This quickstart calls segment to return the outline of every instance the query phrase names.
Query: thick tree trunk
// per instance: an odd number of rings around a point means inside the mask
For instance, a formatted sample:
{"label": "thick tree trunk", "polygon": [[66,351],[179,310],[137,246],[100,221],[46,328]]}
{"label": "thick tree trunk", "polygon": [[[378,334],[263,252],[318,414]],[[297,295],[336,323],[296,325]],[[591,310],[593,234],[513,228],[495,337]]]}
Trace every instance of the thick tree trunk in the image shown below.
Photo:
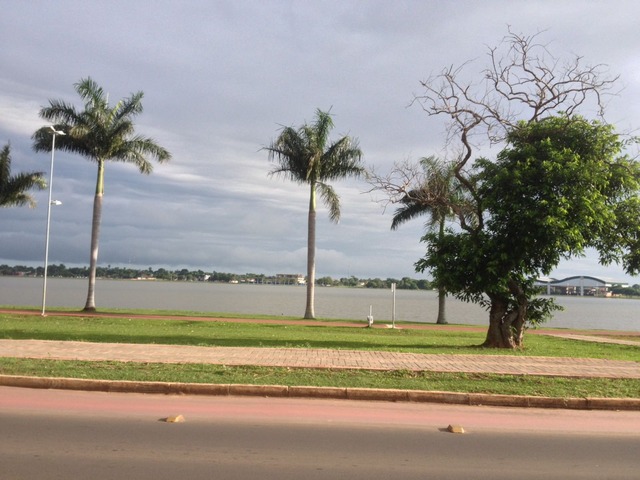
{"label": "thick tree trunk", "polygon": [[87,299],[83,311],[90,312],[96,311],[95,294],[96,272],[97,266],[100,228],[104,189],[104,162],[98,161],[98,175],[96,185],[96,190],[94,199],[91,236],[89,271],[89,279]]}
{"label": "thick tree trunk", "polygon": [[528,302],[525,294],[521,287],[514,281],[510,279],[509,287],[516,299],[517,305],[515,308],[509,308],[510,304],[508,297],[493,295],[489,295],[491,301],[490,316],[490,323],[486,338],[482,346],[490,348],[506,348],[515,349],[523,346],[523,338]]}
{"label": "thick tree trunk", "polygon": [[484,347],[495,348],[510,348],[511,346],[508,337],[504,338],[502,325],[507,313],[507,302],[498,297],[490,296],[491,304],[489,315],[489,326],[486,338],[483,344]]}
{"label": "thick tree trunk", "polygon": [[517,347],[523,347],[523,341],[524,331],[526,323],[528,308],[528,298],[525,292],[520,285],[511,278],[509,282],[509,287],[512,293],[515,297],[517,301],[517,315],[515,320],[514,320],[512,329],[515,343]]}
{"label": "thick tree trunk", "polygon": [[445,304],[446,306],[446,292],[444,288],[439,288],[438,293],[438,309],[437,324],[447,324],[446,315],[445,310],[446,312]]}
{"label": "thick tree trunk", "polygon": [[307,319],[315,319],[314,305],[315,285],[315,262],[316,212],[316,199],[315,184],[311,183],[310,192],[310,198],[308,220],[308,241],[307,264],[307,291],[306,306],[304,318]]}

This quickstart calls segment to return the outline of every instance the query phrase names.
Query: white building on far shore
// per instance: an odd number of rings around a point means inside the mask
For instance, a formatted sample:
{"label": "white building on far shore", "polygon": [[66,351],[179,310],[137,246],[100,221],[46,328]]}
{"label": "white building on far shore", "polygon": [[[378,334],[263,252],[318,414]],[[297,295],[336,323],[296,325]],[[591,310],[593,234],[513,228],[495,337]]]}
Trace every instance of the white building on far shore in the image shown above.
{"label": "white building on far shore", "polygon": [[605,279],[588,276],[573,276],[562,279],[546,278],[541,278],[536,281],[534,285],[544,288],[547,295],[568,295],[591,296],[612,296],[611,287],[616,286],[628,287],[629,285],[624,282],[615,282],[609,279]]}
{"label": "white building on far shore", "polygon": [[304,275],[298,274],[276,274],[275,281],[276,284],[297,285],[306,285],[306,279]]}

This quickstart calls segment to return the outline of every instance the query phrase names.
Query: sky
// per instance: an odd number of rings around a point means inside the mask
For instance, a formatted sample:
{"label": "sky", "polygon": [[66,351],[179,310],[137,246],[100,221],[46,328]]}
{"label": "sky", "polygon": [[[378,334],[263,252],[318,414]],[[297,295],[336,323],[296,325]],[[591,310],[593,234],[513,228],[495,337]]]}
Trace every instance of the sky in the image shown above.
{"label": "sky", "polygon": [[[73,84],[90,76],[108,93],[111,104],[138,91],[144,91],[144,112],[136,118],[136,132],[149,136],[173,154],[170,163],[155,165],[152,175],[142,175],[134,166],[118,163],[107,164],[99,257],[99,266],[168,268],[240,273],[306,273],[308,188],[267,174],[274,167],[263,148],[272,143],[284,125],[296,127],[313,120],[316,109],[331,110],[335,124],[331,140],[347,134],[358,139],[365,166],[385,173],[396,163],[444,153],[445,119],[429,116],[411,100],[423,93],[420,82],[449,66],[464,65],[471,76],[485,68],[488,47],[498,45],[509,31],[538,37],[559,58],[581,55],[587,64],[604,64],[612,76],[620,75],[618,96],[609,99],[606,119],[622,132],[636,132],[640,124],[640,3],[635,0],[485,0],[481,1],[379,0],[179,0],[0,0],[0,146],[11,143],[12,172],[44,171],[48,179],[51,155],[32,151],[32,133],[45,124],[38,112],[52,98],[82,106]],[[318,208],[317,243],[317,276],[372,278],[429,278],[414,271],[414,264],[425,252],[420,240],[425,224],[420,218],[390,231],[394,206],[384,205],[384,197],[363,181],[351,179],[332,183],[340,197],[342,216],[338,225],[330,222],[325,207]],[[88,266],[91,220],[97,165],[82,157],[56,150],[52,196],[63,205],[52,207],[49,264]],[[44,263],[48,191],[36,192],[37,208],[0,208],[0,263],[38,266]],[[601,267],[591,251],[584,257],[561,263],[551,276],[589,275],[640,284],[640,278],[628,277],[621,266]]]}

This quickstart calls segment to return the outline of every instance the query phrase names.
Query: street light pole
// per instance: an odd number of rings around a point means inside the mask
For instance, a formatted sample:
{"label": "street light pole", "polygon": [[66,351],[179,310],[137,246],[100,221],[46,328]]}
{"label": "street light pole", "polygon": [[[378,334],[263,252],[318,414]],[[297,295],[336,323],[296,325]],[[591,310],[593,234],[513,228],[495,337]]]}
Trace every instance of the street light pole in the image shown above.
{"label": "street light pole", "polygon": [[56,135],[65,135],[64,131],[58,131],[53,126],[49,126],[53,133],[52,136],[51,163],[50,168],[50,175],[48,199],[48,207],[46,233],[45,248],[44,273],[42,305],[42,311],[41,315],[45,317],[47,280],[48,260],[49,246],[50,228],[51,208],[53,204],[58,205],[62,203],[58,201],[52,202],[52,194],[53,172],[54,163],[55,143]]}

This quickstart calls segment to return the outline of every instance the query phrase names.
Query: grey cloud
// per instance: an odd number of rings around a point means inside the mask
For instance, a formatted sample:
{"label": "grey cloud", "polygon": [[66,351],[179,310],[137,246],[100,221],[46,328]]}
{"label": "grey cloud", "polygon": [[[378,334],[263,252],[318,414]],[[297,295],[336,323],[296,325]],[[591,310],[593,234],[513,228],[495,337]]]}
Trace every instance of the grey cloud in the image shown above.
{"label": "grey cloud", "polygon": [[[428,117],[417,105],[409,106],[414,95],[421,93],[420,81],[447,66],[474,60],[469,72],[476,73],[488,46],[499,42],[509,25],[523,34],[546,30],[541,36],[557,54],[578,53],[591,63],[606,63],[613,74],[621,73],[625,90],[610,102],[610,120],[627,130],[637,129],[640,92],[637,57],[637,20],[640,10],[636,1],[589,2],[507,1],[321,1],[154,1],[152,10],[145,0],[27,2],[8,0],[0,20],[0,62],[7,67],[0,72],[0,143],[11,141],[16,170],[49,170],[49,155],[32,153],[30,135],[44,123],[38,118],[39,108],[55,97],[79,104],[72,84],[89,75],[108,91],[112,102],[142,89],[145,109],[138,121],[138,130],[168,148],[174,157],[168,165],[156,165],[151,176],[140,175],[131,165],[108,164],[100,256],[100,264],[203,268],[225,271],[277,273],[305,271],[307,188],[267,175],[272,166],[262,148],[276,138],[282,125],[295,126],[312,119],[316,108],[331,109],[335,116],[335,135],[348,134],[358,138],[367,163],[384,172],[394,162],[443,153],[443,119]],[[419,242],[424,226],[419,219],[392,233],[389,229],[393,208],[375,203],[364,182],[350,180],[334,184],[342,200],[342,221],[333,226],[321,207],[318,214],[318,274],[392,277],[415,276],[413,265],[425,248]],[[54,192],[65,204],[53,211],[50,261],[86,265],[96,166],[77,156],[56,152]],[[37,209],[0,209],[0,261],[12,263],[42,263],[47,192],[37,192]],[[592,254],[560,267],[560,271],[608,272],[611,277],[625,276],[618,267],[600,268]]]}

